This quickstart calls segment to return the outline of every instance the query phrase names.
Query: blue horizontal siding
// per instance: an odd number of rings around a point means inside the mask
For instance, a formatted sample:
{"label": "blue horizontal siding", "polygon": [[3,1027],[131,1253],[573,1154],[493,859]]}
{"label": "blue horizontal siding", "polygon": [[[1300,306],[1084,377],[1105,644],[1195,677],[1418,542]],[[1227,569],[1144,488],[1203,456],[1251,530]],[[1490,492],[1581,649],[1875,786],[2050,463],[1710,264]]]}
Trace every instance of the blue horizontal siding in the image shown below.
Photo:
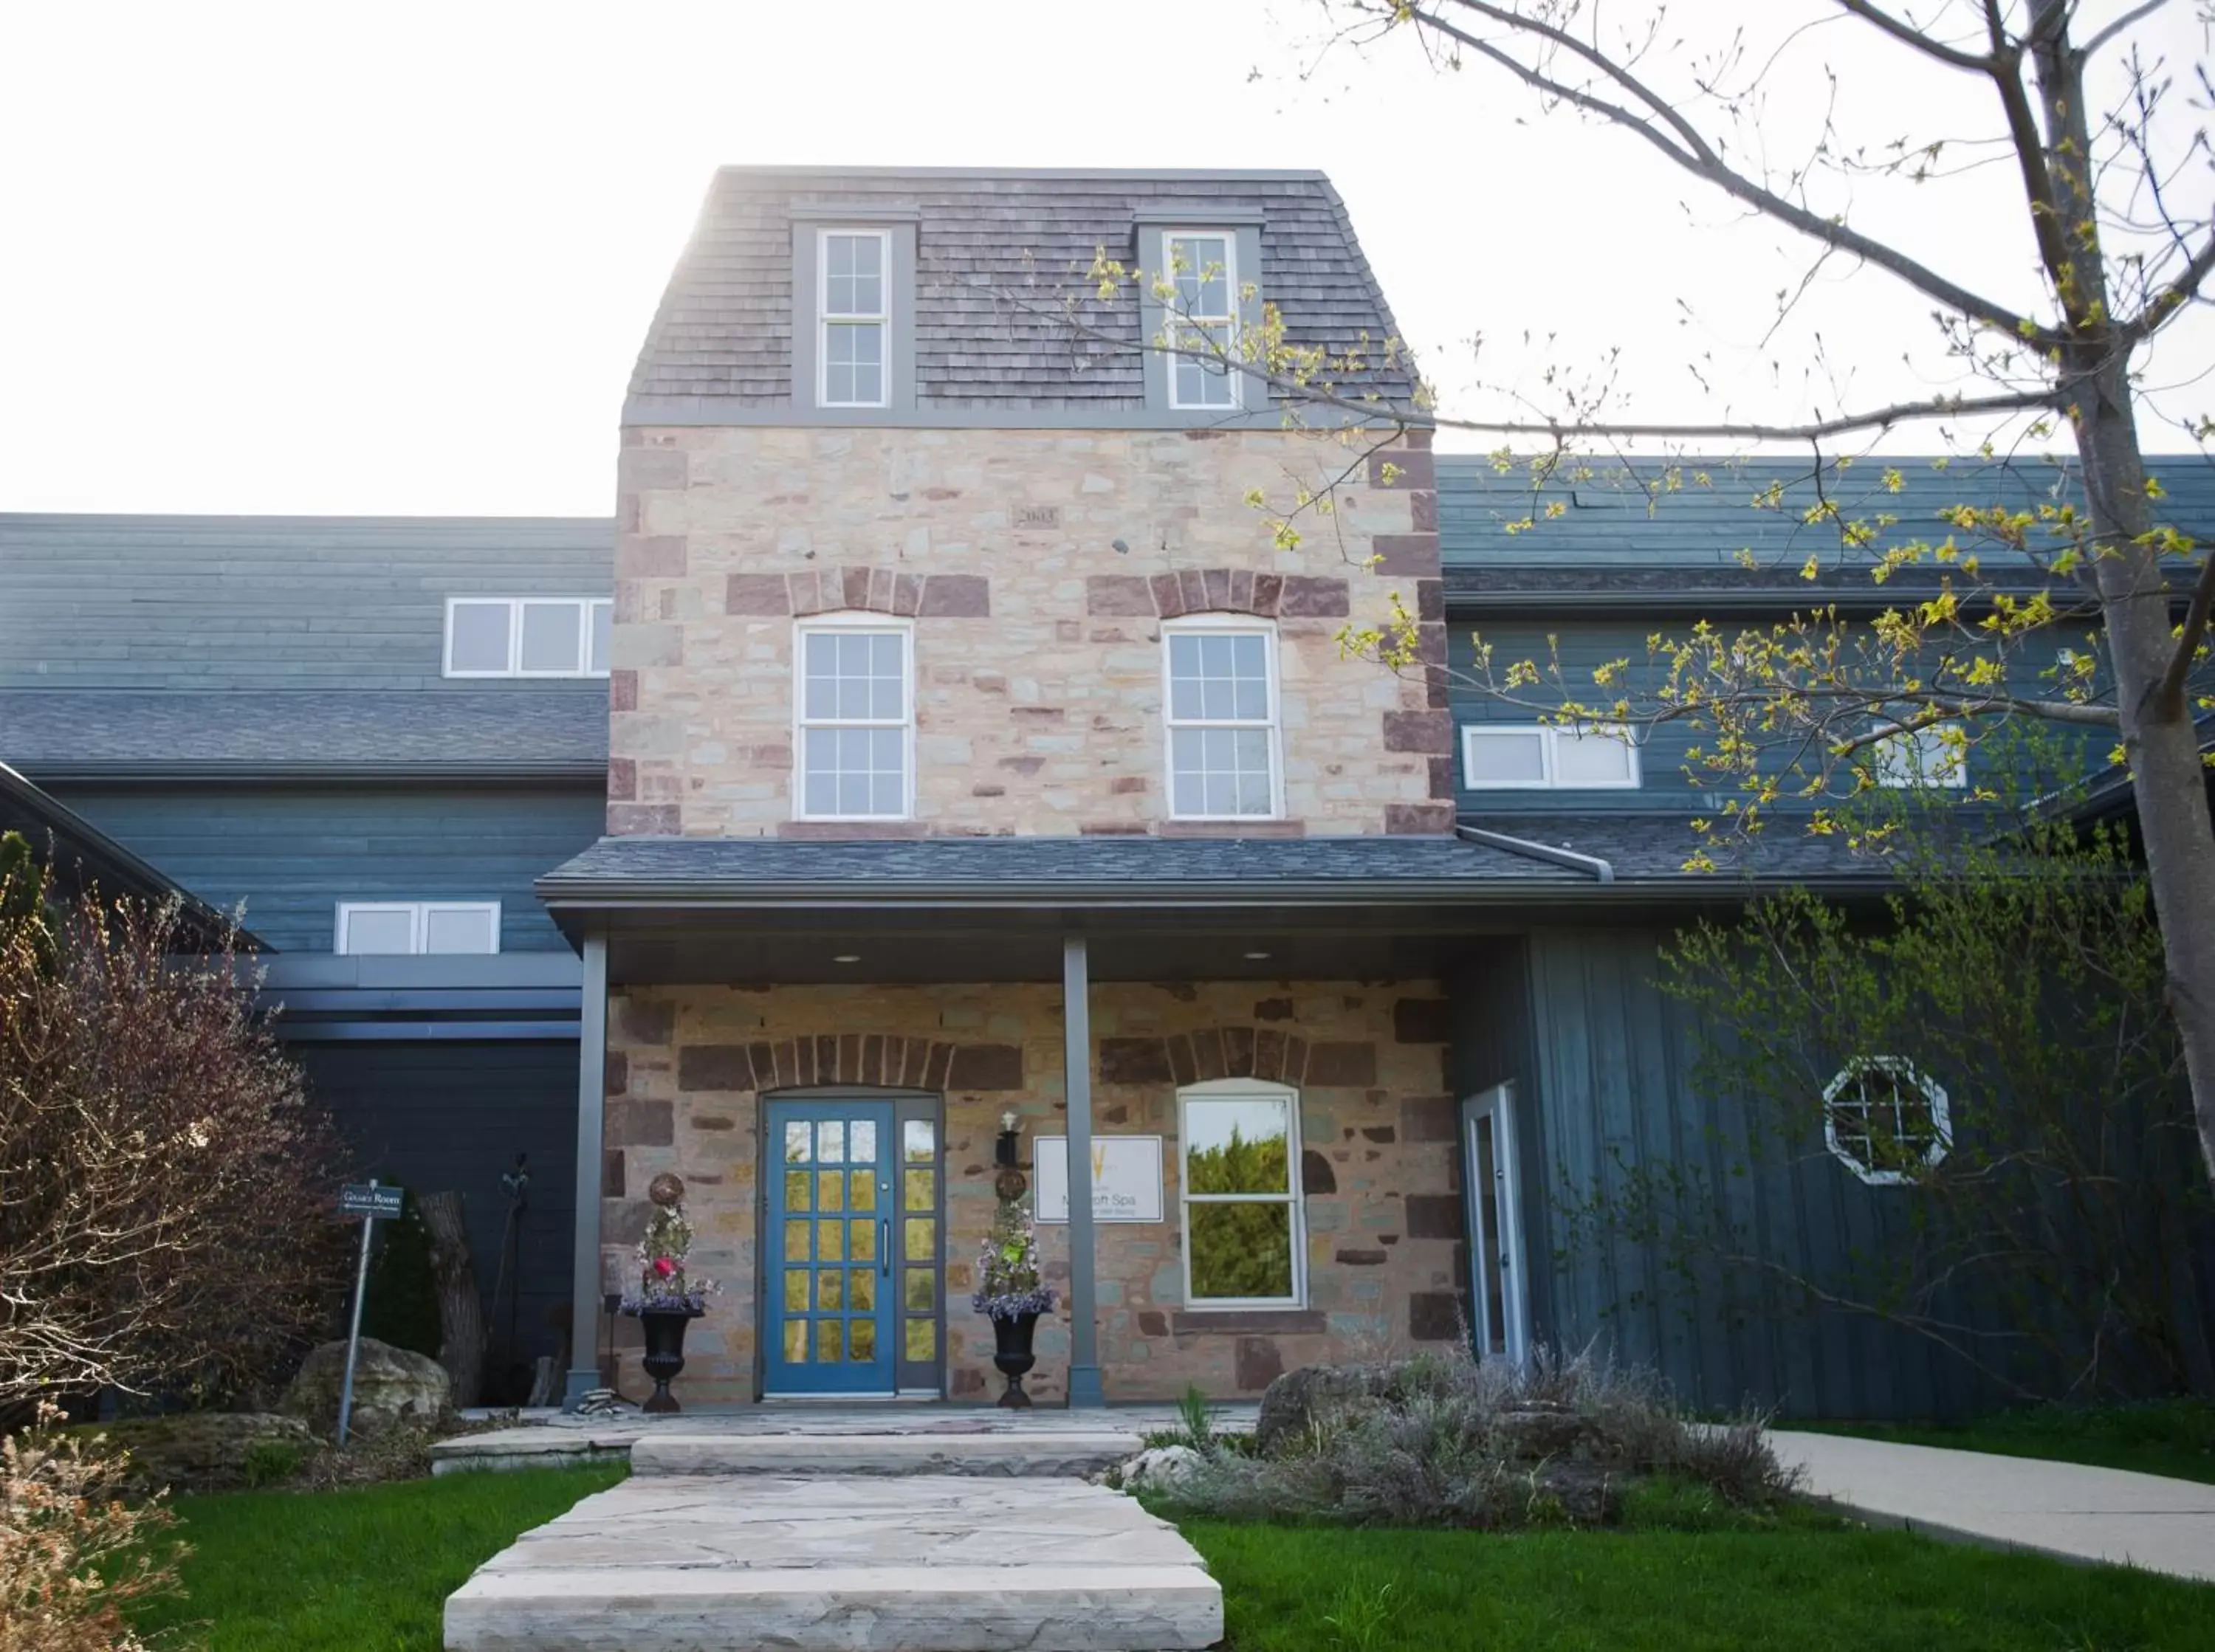
{"label": "blue horizontal siding", "polygon": [[[1631,691],[1651,691],[1666,678],[1666,663],[1652,659],[1648,640],[1658,629],[1687,634],[1689,623],[1578,621],[1572,615],[1560,621],[1457,621],[1450,627],[1451,705],[1457,725],[1454,756],[1457,805],[1463,812],[1483,814],[1560,814],[1637,812],[1705,814],[1733,793],[1708,790],[1710,776],[1686,774],[1687,753],[1696,745],[1712,744],[1712,730],[1696,730],[1685,722],[1656,723],[1640,731],[1641,785],[1637,788],[1472,790],[1468,786],[1458,728],[1470,724],[1532,724],[1543,713],[1507,701],[1476,683],[1478,639],[1490,646],[1492,679],[1502,682],[1512,664],[1527,659],[1548,674],[1556,657],[1568,694],[1602,705],[1618,696],[1592,682],[1596,668],[1628,658]],[[2019,691],[2032,695],[2051,694],[2053,685],[2038,674],[2050,668],[2060,647],[2089,646],[2075,628],[2058,628],[2026,639],[2010,673]],[[1516,699],[1553,706],[1563,697],[1549,681],[1515,692]],[[2090,741],[2084,754],[2087,773],[2106,767],[2109,739]],[[1967,756],[1967,779],[1972,787],[1988,776],[1986,762],[1973,749]],[[1777,805],[1779,812],[1810,811],[1814,801],[1787,798]],[[1766,622],[1752,620],[1748,627],[1765,631]]]}
{"label": "blue horizontal siding", "polygon": [[243,902],[245,926],[281,951],[330,951],[337,902],[363,900],[463,899],[500,901],[503,951],[551,951],[567,946],[531,890],[532,880],[596,841],[603,829],[604,800],[598,786],[437,787],[63,785],[53,789],[62,801],[199,897],[226,911]]}
{"label": "blue horizontal siding", "polygon": [[598,518],[340,518],[0,515],[0,687],[214,689],[480,690],[482,683],[443,677],[444,608],[450,595],[607,597],[612,590],[613,523]]}

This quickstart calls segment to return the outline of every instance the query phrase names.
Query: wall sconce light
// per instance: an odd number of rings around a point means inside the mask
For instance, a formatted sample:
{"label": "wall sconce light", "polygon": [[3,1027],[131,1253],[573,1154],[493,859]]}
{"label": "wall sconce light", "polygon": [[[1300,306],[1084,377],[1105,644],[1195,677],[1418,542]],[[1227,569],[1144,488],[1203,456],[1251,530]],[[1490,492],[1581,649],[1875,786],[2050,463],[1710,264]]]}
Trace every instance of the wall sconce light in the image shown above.
{"label": "wall sconce light", "polygon": [[1018,1166],[1018,1115],[1014,1110],[1003,1111],[1001,1117],[1002,1128],[996,1142],[996,1163],[1002,1166],[1013,1168]]}

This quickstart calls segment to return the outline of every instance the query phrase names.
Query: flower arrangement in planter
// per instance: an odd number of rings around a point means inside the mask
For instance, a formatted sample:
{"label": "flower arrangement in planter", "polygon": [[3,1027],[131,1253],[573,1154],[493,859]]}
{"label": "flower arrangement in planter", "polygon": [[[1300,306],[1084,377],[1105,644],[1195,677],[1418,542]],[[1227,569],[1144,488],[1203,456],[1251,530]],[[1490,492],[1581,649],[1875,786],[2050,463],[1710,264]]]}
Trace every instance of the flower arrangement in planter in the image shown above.
{"label": "flower arrangement in planter", "polygon": [[719,1289],[715,1281],[690,1272],[686,1263],[695,1233],[683,1205],[684,1184],[676,1175],[665,1173],[655,1178],[647,1190],[655,1208],[634,1254],[640,1268],[640,1288],[623,1299],[622,1312],[640,1318],[647,1340],[642,1365],[657,1386],[641,1409],[650,1414],[676,1413],[679,1408],[668,1386],[684,1367],[683,1344],[687,1325],[705,1312],[707,1298]]}
{"label": "flower arrangement in planter", "polygon": [[973,1307],[993,1321],[997,1346],[993,1363],[1007,1377],[1007,1387],[997,1404],[1008,1409],[1028,1408],[1033,1403],[1022,1386],[1022,1379],[1035,1363],[1033,1344],[1036,1320],[1054,1307],[1054,1294],[1043,1282],[1031,1212],[1020,1196],[1000,1200],[991,1228],[982,1245]]}

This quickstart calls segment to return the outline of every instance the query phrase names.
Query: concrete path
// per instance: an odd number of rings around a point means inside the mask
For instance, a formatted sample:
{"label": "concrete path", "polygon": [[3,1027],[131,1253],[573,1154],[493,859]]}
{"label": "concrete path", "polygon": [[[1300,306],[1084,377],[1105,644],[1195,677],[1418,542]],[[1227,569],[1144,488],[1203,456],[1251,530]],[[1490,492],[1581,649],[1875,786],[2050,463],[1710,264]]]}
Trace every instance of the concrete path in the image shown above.
{"label": "concrete path", "polygon": [[2096,1467],[1817,1434],[1774,1430],[1769,1439],[1781,1461],[1807,1471],[1807,1490],[1874,1520],[1950,1537],[2076,1560],[2126,1563],[2191,1579],[2215,1581],[2215,1485]]}
{"label": "concrete path", "polygon": [[[1103,1428],[1103,1413],[888,1413],[883,1410],[709,1419],[685,1417],[619,1430],[608,1445],[631,1456],[633,1477],[531,1533],[482,1567],[445,1604],[447,1652],[721,1652],[764,1647],[800,1652],[1158,1652],[1209,1647],[1224,1633],[1221,1590],[1180,1533],[1130,1498],[1077,1478],[1077,1472],[1138,1449],[1137,1428]],[[509,1441],[483,1466],[528,1454]],[[518,1434],[592,1436],[588,1430],[520,1429]]]}

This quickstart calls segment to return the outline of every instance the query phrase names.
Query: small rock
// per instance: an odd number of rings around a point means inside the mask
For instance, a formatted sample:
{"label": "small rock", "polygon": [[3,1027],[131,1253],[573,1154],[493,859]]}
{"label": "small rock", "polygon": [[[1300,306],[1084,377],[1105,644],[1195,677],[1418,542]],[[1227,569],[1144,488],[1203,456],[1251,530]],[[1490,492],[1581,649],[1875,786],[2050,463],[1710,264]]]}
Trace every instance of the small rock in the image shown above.
{"label": "small rock", "polygon": [[101,1453],[122,1452],[128,1458],[126,1478],[133,1490],[150,1491],[168,1488],[192,1491],[224,1490],[248,1486],[253,1480],[248,1460],[257,1447],[269,1441],[288,1449],[297,1462],[315,1453],[319,1443],[307,1424],[296,1417],[265,1413],[188,1412],[128,1419],[84,1427],[77,1432],[89,1440],[99,1440]]}
{"label": "small rock", "polygon": [[1188,1483],[1206,1461],[1199,1452],[1187,1446],[1173,1445],[1150,1448],[1125,1461],[1120,1466],[1120,1488],[1130,1492],[1170,1492]]}
{"label": "small rock", "polygon": [[[451,1391],[450,1377],[436,1360],[365,1337],[359,1342],[354,1380],[351,1428],[363,1435],[378,1434],[398,1423],[433,1425],[450,1412]],[[299,1418],[326,1436],[334,1436],[348,1344],[341,1340],[321,1344],[310,1353],[283,1398],[281,1410]]]}
{"label": "small rock", "polygon": [[1598,1444],[1601,1432],[1592,1420],[1558,1406],[1534,1405],[1508,1409],[1498,1413],[1492,1424],[1493,1446],[1512,1461],[1536,1461],[1575,1455],[1580,1447]]}

